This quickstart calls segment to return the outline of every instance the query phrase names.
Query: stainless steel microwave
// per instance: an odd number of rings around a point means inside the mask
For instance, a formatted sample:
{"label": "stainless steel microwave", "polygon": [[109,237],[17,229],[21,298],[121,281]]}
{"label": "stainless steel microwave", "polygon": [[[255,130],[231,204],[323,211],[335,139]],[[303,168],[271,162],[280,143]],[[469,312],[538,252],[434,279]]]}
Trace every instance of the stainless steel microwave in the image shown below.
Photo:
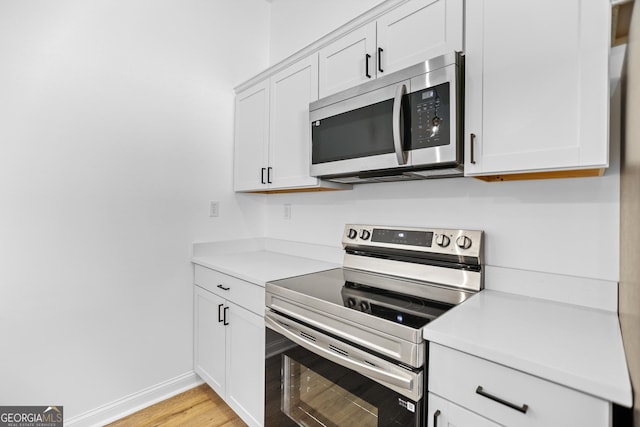
{"label": "stainless steel microwave", "polygon": [[312,176],[343,183],[357,183],[462,176],[464,152],[462,142],[463,58],[458,52],[452,52],[316,101],[310,104],[311,150],[311,164],[310,171]]}

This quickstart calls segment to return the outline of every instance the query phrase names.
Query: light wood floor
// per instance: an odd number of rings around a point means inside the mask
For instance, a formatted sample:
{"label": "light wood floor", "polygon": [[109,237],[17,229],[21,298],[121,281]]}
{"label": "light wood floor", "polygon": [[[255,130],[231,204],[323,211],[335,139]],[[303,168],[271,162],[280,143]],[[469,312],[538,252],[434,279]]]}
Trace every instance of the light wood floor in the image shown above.
{"label": "light wood floor", "polygon": [[224,402],[208,385],[204,384],[149,407],[108,425],[108,427],[150,427],[154,426],[171,427],[195,426],[208,427],[238,427],[246,425]]}

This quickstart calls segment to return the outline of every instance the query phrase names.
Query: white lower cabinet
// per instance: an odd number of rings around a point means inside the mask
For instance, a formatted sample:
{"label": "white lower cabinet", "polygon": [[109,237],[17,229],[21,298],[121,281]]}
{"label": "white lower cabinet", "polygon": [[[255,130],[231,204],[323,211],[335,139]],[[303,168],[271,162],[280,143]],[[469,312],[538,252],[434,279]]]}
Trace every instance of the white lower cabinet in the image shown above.
{"label": "white lower cabinet", "polygon": [[427,427],[499,427],[499,425],[491,421],[461,407],[432,393],[428,393],[428,410]]}
{"label": "white lower cabinet", "polygon": [[[611,425],[611,404],[600,399],[496,363],[436,344],[430,342],[428,387],[429,393],[428,425],[433,426],[436,419],[438,427],[445,426],[469,427],[498,425],[524,427],[574,426],[578,427],[605,427]],[[440,411],[438,416],[434,418],[436,411]]]}
{"label": "white lower cabinet", "polygon": [[195,266],[194,307],[194,371],[250,426],[262,426],[264,415],[264,350],[265,344],[264,317],[255,310],[261,311],[264,306],[264,288],[200,266]]}
{"label": "white lower cabinet", "polygon": [[234,304],[229,303],[228,329],[226,344],[227,359],[226,363],[227,377],[227,387],[226,400],[229,405],[248,424],[252,426],[263,426],[264,412],[264,401],[265,331],[264,318],[248,311]]}

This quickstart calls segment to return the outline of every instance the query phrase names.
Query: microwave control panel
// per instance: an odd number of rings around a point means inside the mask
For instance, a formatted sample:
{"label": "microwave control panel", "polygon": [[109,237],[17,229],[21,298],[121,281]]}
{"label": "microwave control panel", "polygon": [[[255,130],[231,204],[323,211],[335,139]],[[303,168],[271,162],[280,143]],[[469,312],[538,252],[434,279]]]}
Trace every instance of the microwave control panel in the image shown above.
{"label": "microwave control panel", "polygon": [[410,149],[414,150],[429,147],[441,146],[450,144],[450,83],[445,83],[408,94],[411,113],[411,144]]}

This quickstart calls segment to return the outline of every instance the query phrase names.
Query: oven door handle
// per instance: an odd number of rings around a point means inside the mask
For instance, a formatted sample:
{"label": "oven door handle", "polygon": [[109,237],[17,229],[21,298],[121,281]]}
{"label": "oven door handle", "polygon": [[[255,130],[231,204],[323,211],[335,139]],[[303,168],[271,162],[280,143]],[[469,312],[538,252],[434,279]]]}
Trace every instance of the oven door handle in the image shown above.
{"label": "oven door handle", "polygon": [[[265,324],[270,328],[297,344],[333,362],[362,374],[380,383],[394,386],[411,392],[415,392],[415,384],[410,372],[405,375],[401,373],[392,373],[361,361],[355,360],[336,352],[329,350],[302,336],[291,330],[289,323],[295,324],[295,328],[300,332],[310,335],[315,338],[325,336],[310,328],[308,333],[307,328],[288,319],[279,320],[276,315],[268,311],[265,314]],[[341,347],[351,347],[342,342]],[[397,367],[395,364],[389,363],[390,366]],[[327,342],[334,341],[328,337]]]}

